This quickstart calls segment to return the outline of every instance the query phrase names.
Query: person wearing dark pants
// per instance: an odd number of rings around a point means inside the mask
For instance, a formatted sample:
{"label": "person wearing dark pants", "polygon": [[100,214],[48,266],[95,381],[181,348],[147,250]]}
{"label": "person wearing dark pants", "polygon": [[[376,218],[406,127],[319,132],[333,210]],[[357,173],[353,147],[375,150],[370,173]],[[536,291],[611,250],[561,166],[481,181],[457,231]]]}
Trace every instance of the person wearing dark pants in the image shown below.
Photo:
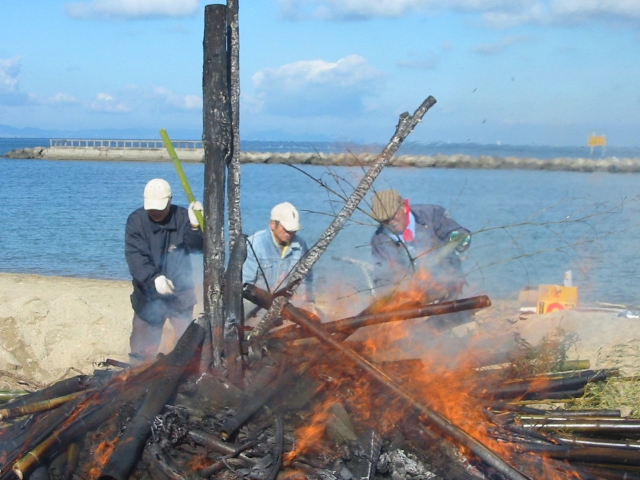
{"label": "person wearing dark pants", "polygon": [[134,312],[133,325],[130,340],[130,356],[133,361],[148,361],[154,359],[160,344],[165,321],[169,320],[174,331],[174,344],[193,320],[193,308],[197,302],[190,255],[193,252],[201,252],[203,247],[203,237],[195,211],[202,211],[201,202],[193,202],[186,208],[171,204],[172,195],[169,183],[162,179],[153,179],[147,183],[144,192],[144,205],[130,214],[127,220],[125,232],[125,257],[132,277],[133,291],[131,301]]}

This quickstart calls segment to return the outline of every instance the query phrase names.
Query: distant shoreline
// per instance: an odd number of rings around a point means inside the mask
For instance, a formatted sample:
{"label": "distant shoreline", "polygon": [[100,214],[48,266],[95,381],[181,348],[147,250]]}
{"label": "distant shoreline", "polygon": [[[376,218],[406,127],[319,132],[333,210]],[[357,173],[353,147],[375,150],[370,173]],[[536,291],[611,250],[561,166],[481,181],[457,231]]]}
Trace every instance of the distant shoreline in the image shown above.
{"label": "distant shoreline", "polygon": [[[504,157],[488,155],[475,156],[466,154],[400,155],[392,157],[387,166],[394,167],[476,169],[507,169],[620,173],[640,173],[640,158],[626,158],[610,157],[598,159],[560,157],[552,159],[545,159],[509,156]],[[133,150],[96,148],[71,149],[35,147],[15,150],[6,153],[4,158],[25,159],[103,161],[115,162],[119,161],[170,162],[171,160],[164,149]],[[332,166],[368,166],[374,162],[378,155],[371,153],[304,153],[240,152],[240,162],[244,164],[286,164]],[[203,159],[203,149],[178,150],[178,156],[184,163],[201,163]]]}

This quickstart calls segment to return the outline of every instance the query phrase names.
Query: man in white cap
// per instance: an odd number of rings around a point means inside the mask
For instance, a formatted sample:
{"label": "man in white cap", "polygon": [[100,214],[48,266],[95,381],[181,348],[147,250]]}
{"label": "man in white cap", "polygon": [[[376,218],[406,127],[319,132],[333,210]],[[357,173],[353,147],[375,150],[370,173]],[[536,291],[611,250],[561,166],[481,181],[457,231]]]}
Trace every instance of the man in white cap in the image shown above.
{"label": "man in white cap", "polygon": [[202,203],[193,202],[186,208],[171,204],[172,195],[169,183],[158,178],[148,182],[144,190],[144,206],[131,213],[127,220],[125,234],[125,257],[132,277],[133,289],[131,300],[134,313],[132,333],[130,339],[130,355],[133,361],[146,361],[154,359],[161,341],[164,323],[168,318],[174,330],[174,343],[181,336],[193,319],[193,309],[197,301],[195,294],[190,252],[202,252],[203,236],[195,211],[202,211]]}
{"label": "man in white cap", "polygon": [[[247,258],[243,266],[243,283],[253,284],[263,289],[274,292],[286,285],[288,276],[299,261],[308,251],[307,243],[296,233],[301,229],[299,214],[295,207],[289,202],[283,202],[272,208],[270,220],[270,228],[256,232],[248,238],[248,246]],[[297,292],[300,292],[308,305],[313,303],[314,299],[313,288],[313,274],[311,270]]]}

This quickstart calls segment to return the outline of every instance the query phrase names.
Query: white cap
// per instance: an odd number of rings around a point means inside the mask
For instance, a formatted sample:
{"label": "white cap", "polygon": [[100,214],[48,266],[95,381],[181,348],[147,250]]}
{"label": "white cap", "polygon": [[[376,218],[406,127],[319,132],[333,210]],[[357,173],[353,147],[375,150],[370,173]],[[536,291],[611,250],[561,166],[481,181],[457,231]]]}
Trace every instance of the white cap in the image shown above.
{"label": "white cap", "polygon": [[168,204],[172,197],[171,188],[167,181],[157,178],[159,179],[154,179],[148,182],[144,190],[144,210],[164,210]]}
{"label": "white cap", "polygon": [[288,202],[284,202],[273,207],[271,214],[271,220],[280,222],[286,231],[294,232],[300,230],[301,226],[299,220],[299,214],[295,207]]}

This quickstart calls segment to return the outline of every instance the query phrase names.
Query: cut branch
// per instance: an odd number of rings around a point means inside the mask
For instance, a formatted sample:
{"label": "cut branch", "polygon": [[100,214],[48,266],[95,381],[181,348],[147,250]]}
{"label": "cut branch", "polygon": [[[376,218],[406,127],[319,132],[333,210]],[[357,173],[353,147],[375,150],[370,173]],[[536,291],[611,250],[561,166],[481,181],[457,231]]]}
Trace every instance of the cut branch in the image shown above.
{"label": "cut branch", "polygon": [[[377,177],[389,160],[397,151],[402,143],[420,121],[425,114],[436,102],[435,97],[429,96],[416,111],[412,117],[407,111],[401,115],[395,133],[385,148],[378,156],[374,163],[362,179],[341,210],[317,242],[297,265],[295,269],[289,277],[287,289],[290,296],[294,293],[297,287],[326,250],[330,244],[349,219],[369,190]],[[265,333],[273,327],[287,301],[286,297],[278,297],[249,336],[250,342],[259,341],[264,337]]]}

